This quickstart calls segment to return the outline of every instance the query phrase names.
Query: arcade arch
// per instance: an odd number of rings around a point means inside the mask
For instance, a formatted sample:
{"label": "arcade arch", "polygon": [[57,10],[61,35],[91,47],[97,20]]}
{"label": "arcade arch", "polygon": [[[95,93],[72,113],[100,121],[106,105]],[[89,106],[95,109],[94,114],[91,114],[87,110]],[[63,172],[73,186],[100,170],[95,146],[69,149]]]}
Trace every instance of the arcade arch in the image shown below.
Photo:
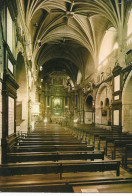
{"label": "arcade arch", "polygon": [[107,83],[103,83],[105,84],[102,84],[98,90],[96,95],[95,106],[96,109],[95,114],[95,123],[101,125],[110,126],[111,124],[111,107],[112,93],[111,88]]}
{"label": "arcade arch", "polygon": [[16,80],[19,86],[19,88],[17,92],[17,96],[16,109],[16,130],[19,131],[27,131],[28,123],[28,112],[27,114],[28,108],[28,86],[26,70],[24,59],[21,52],[19,52],[17,58],[16,75]]}
{"label": "arcade arch", "polygon": [[94,123],[94,117],[93,102],[93,97],[90,95],[89,95],[86,100],[84,105],[85,111],[85,124],[90,124]]}

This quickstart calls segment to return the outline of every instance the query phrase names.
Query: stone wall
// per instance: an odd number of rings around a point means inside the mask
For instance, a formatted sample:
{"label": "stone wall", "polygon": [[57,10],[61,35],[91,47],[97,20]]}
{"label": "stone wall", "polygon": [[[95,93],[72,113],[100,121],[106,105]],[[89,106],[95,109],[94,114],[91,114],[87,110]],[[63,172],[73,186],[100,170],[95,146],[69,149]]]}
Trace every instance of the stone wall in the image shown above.
{"label": "stone wall", "polygon": [[127,78],[129,79],[126,82],[126,84],[124,88],[123,95],[122,110],[122,117],[123,131],[128,131],[132,133],[132,76]]}

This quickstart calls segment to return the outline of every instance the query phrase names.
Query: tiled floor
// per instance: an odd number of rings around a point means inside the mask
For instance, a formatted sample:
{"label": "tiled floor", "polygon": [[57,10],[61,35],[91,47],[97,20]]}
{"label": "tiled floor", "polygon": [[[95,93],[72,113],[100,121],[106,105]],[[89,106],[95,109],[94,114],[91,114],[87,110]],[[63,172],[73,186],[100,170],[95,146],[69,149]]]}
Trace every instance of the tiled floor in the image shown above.
{"label": "tiled floor", "polygon": [[77,186],[73,187],[74,192],[77,193],[132,193],[132,184],[128,184],[130,183],[126,184],[119,184],[105,185],[89,186]]}

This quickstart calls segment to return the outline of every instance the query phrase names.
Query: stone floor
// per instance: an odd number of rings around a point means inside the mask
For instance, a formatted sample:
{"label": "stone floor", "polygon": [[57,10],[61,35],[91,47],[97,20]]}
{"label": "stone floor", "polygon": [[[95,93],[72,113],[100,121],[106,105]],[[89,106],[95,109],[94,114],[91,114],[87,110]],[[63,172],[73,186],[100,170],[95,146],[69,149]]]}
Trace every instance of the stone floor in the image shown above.
{"label": "stone floor", "polygon": [[77,193],[132,193],[132,184],[128,184],[130,183],[126,184],[119,184],[105,185],[89,186],[77,186],[73,187],[74,192]]}

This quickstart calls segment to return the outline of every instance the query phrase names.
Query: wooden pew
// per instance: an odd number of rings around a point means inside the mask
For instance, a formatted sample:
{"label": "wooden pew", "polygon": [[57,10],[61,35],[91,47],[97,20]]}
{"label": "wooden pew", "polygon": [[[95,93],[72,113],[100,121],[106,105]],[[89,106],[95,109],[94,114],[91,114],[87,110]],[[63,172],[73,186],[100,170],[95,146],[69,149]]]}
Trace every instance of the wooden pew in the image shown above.
{"label": "wooden pew", "polygon": [[8,153],[8,163],[23,162],[41,161],[51,161],[68,160],[85,160],[89,159],[93,161],[93,160],[97,159],[101,159],[104,160],[104,152],[95,151],[85,152],[80,152],[72,151],[70,152],[51,152],[53,153],[44,152],[38,153],[40,152],[32,153],[26,153],[28,152],[22,153]]}
{"label": "wooden pew", "polygon": [[72,160],[69,164],[69,162],[45,162],[27,163],[22,163],[6,164],[0,165],[0,174],[1,176],[5,176],[22,175],[33,174],[60,173],[60,179],[62,179],[62,174],[64,173],[83,172],[94,172],[98,171],[102,172],[107,171],[111,171],[115,170],[116,172],[116,176],[119,176],[120,174],[120,162],[118,161],[108,161],[92,162],[82,161],[76,162],[72,162]]}
{"label": "wooden pew", "polygon": [[77,163],[61,163],[60,166],[60,179],[62,179],[62,174],[64,173],[81,172],[91,172],[100,171],[102,172],[107,171],[111,171],[116,170],[116,176],[119,176],[120,174],[120,162],[118,161],[113,162],[109,161],[104,161],[102,162],[91,162],[79,163],[81,162]]}
{"label": "wooden pew", "polygon": [[120,149],[120,145],[122,147],[127,144],[127,142],[131,143],[132,141],[132,137],[126,136],[128,137],[108,137],[106,138],[106,142],[105,153],[107,157],[108,153],[108,149],[109,147],[114,150],[112,150],[112,156],[114,160],[115,158],[116,154],[115,156],[116,148],[119,147]]}
{"label": "wooden pew", "polygon": [[132,144],[132,139],[127,138],[129,139],[125,140],[127,139],[122,140],[124,139],[120,140],[116,140],[114,141],[114,145],[112,153],[112,159],[116,159],[116,157],[117,147],[119,149],[120,147],[120,152],[124,152],[124,147],[128,144]]}
{"label": "wooden pew", "polygon": [[92,146],[88,146],[85,144],[79,144],[81,145],[77,144],[79,145],[73,144],[75,145],[35,145],[19,146],[15,146],[14,152],[46,152],[44,151],[48,152],[61,151],[71,151],[69,150],[74,151],[90,151],[94,150],[94,147]]}
{"label": "wooden pew", "polygon": [[32,137],[45,136],[53,136],[51,135],[55,136],[59,136],[62,137],[60,136],[64,137],[63,136],[67,137],[71,137],[72,135],[69,133],[60,133],[56,132],[58,133],[53,132],[49,133],[51,132],[46,132],[42,133],[31,133],[27,134],[27,136]]}
{"label": "wooden pew", "polygon": [[35,132],[29,133],[26,135],[33,136],[40,136],[44,135],[42,136],[49,135],[56,135],[59,136],[57,135],[62,136],[71,136],[71,133],[67,132],[58,132],[52,131],[54,132],[48,132],[44,131],[43,133]]}
{"label": "wooden pew", "polygon": [[[125,153],[122,157],[122,163],[123,167],[127,169],[127,168],[131,170],[132,160],[132,144],[126,144],[125,149]],[[129,165],[131,166],[128,166]]]}
{"label": "wooden pew", "polygon": [[79,146],[86,143],[81,143],[78,141],[58,141],[60,140],[56,141],[27,141],[23,140],[25,141],[20,141],[19,144],[20,146],[24,146],[27,145],[25,146],[30,145],[77,145]]}
{"label": "wooden pew", "polygon": [[[16,180],[16,178],[13,182],[13,185],[10,181],[7,176],[5,178],[9,180],[7,181],[5,181],[1,184],[0,182],[0,191],[3,192],[39,192],[60,193],[72,193],[73,191],[77,193],[81,193],[81,189],[87,188],[91,187],[92,184],[92,190],[96,190],[99,185],[102,187],[100,188],[105,190],[105,192],[110,189],[113,193],[113,186],[114,184],[114,189],[117,192],[124,193],[128,192],[131,193],[132,188],[131,187],[132,182],[132,178],[119,178],[101,179],[92,180],[90,179],[85,180],[87,179],[82,180],[78,179],[73,179],[67,180],[69,179],[57,180],[50,180],[50,182],[46,182],[43,175],[40,175],[43,177],[39,177],[39,180],[36,179],[35,176],[27,175],[26,177],[26,181],[22,176],[19,176],[19,181]],[[30,180],[30,184],[26,183]],[[127,191],[123,191],[126,190],[127,188]],[[32,177],[32,182],[31,180]]]}
{"label": "wooden pew", "polygon": [[[70,126],[72,135],[76,136],[78,139],[83,139],[83,137],[85,141],[87,141],[86,138],[91,138],[90,137],[95,131],[99,131],[103,129],[102,128],[94,127],[96,126],[92,126],[88,127],[90,126],[82,127],[83,126],[79,127],[81,126],[77,127],[71,127]],[[90,144],[90,139],[88,140],[88,144]]]}
{"label": "wooden pew", "polygon": [[1,154],[2,154],[1,158],[1,162],[3,163],[7,163],[7,153],[10,152],[14,152],[14,148],[16,148],[13,146],[17,145],[17,138],[15,133],[12,134],[8,136],[9,137],[3,138],[1,140]]}
{"label": "wooden pew", "polygon": [[111,133],[111,131],[102,129],[93,129],[95,130],[87,131],[86,132],[88,139],[88,144],[92,144],[95,145],[95,141],[97,135],[98,136],[102,134],[106,134],[110,135]]}
{"label": "wooden pew", "polygon": [[44,136],[46,137],[40,136],[42,137],[27,137],[23,139],[26,141],[32,141],[37,140],[35,141],[39,140],[38,141],[44,140],[42,141],[54,141],[59,140],[64,141],[68,140],[69,141],[78,141],[76,138],[72,137],[68,137],[68,138],[64,136],[65,137],[59,137],[53,136],[49,137],[51,136],[48,137]]}
{"label": "wooden pew", "polygon": [[108,141],[108,140],[112,139],[113,141],[114,138],[117,139],[128,137],[132,137],[128,134],[126,133],[119,134],[115,133],[110,134],[112,135],[105,134],[101,134],[97,137],[99,137],[98,144],[98,150],[100,150],[102,142],[104,142],[105,144],[103,148],[103,151],[106,145],[106,140]]}
{"label": "wooden pew", "polygon": [[7,137],[6,138],[7,152],[13,152],[14,151],[14,147],[17,143],[18,139],[14,133],[12,134]]}
{"label": "wooden pew", "polygon": [[93,133],[93,144],[95,148],[99,149],[100,147],[100,138],[101,136],[105,136],[108,137],[112,135],[112,132],[107,130],[108,131],[103,131],[105,130],[101,131],[100,131]]}

